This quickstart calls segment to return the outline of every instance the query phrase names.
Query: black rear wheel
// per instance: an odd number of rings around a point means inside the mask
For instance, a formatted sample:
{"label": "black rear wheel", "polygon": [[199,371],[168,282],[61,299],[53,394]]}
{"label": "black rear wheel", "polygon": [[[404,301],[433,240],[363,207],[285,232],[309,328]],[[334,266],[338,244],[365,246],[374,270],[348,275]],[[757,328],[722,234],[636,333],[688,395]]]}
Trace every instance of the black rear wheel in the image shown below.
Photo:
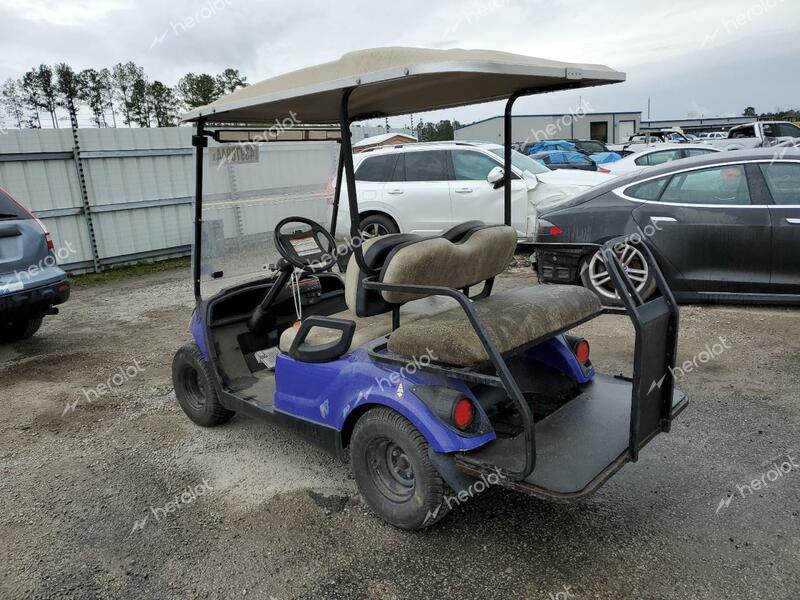
{"label": "black rear wheel", "polygon": [[183,410],[192,421],[199,425],[206,427],[212,427],[229,421],[235,413],[227,409],[220,403],[213,380],[213,375],[210,367],[203,357],[198,346],[193,343],[180,348],[173,359],[172,375],[174,388],[178,402]]}
{"label": "black rear wheel", "polygon": [[12,342],[24,340],[31,338],[40,328],[43,321],[43,317],[24,319],[0,325],[0,342]]}
{"label": "black rear wheel", "polygon": [[427,527],[442,519],[449,510],[445,497],[446,486],[428,456],[428,445],[421,433],[400,414],[385,408],[376,408],[365,413],[356,424],[351,440],[351,459],[354,476],[360,492],[366,503],[380,518],[400,528],[411,530]]}

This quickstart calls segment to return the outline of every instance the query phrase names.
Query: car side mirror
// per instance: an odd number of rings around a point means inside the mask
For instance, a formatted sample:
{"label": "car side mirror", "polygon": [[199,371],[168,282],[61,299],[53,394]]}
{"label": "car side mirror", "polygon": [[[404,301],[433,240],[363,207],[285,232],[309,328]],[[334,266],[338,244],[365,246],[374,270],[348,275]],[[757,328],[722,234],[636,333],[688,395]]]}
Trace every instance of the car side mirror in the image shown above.
{"label": "car side mirror", "polygon": [[505,177],[504,168],[497,166],[490,171],[487,176],[487,181],[494,186],[496,190],[504,185],[504,175]]}

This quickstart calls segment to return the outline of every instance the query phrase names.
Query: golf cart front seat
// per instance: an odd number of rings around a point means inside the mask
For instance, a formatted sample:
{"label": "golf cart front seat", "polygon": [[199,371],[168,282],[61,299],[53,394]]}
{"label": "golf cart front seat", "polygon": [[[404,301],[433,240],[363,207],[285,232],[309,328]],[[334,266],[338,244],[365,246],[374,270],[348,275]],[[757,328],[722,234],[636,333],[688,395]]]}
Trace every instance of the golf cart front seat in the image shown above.
{"label": "golf cart front seat", "polygon": [[[388,351],[410,357],[429,355],[439,363],[467,367],[486,362],[489,358],[463,309],[452,300],[407,293],[369,290],[362,285],[365,275],[352,256],[346,273],[345,298],[349,310],[332,316],[356,322],[356,328],[350,351],[378,337],[389,334]],[[364,256],[368,266],[379,271],[378,280],[385,283],[448,287],[454,289],[464,289],[491,280],[507,268],[516,249],[517,235],[513,227],[474,222],[458,230],[458,235],[447,234],[430,238],[401,234],[375,238],[364,244]],[[579,286],[536,285],[488,296],[476,301],[475,308],[490,338],[502,354],[544,341],[599,314],[602,308],[597,295]],[[306,344],[315,345],[335,341],[341,334],[330,329],[314,328],[306,339]],[[290,328],[281,335],[280,347],[283,352],[288,352],[297,334],[297,328]],[[399,328],[392,333],[391,309],[407,303],[410,311],[402,310]]]}

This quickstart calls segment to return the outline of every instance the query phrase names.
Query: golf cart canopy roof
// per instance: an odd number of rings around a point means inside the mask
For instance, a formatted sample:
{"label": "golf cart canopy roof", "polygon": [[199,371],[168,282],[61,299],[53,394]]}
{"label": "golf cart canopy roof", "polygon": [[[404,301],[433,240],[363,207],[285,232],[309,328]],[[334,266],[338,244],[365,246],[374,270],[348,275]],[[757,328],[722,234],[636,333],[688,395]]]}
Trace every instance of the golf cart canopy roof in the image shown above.
{"label": "golf cart canopy roof", "polygon": [[342,90],[356,87],[349,101],[350,115],[353,120],[413,113],[504,99],[521,90],[533,93],[594,86],[625,81],[625,74],[601,65],[567,63],[490,50],[436,49],[389,47],[352,52],[335,61],[294,71],[242,88],[208,105],[196,109],[184,115],[183,121],[195,121],[204,118],[207,125],[238,123],[259,124],[290,119],[302,123],[335,123],[339,121]]}

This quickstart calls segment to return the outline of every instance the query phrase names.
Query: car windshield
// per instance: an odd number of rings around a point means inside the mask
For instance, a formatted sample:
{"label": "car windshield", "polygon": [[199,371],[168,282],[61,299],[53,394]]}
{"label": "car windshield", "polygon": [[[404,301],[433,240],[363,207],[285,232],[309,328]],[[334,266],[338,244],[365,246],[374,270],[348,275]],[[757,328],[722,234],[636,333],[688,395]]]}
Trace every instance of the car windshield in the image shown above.
{"label": "car windshield", "polygon": [[[520,153],[516,150],[512,150],[512,166],[522,171],[527,171],[533,174],[540,174],[549,173],[550,169],[533,159]],[[493,148],[489,150],[502,159],[504,159],[504,148]]]}
{"label": "car windshield", "polygon": [[800,127],[791,123],[774,123],[771,124],[775,137],[800,137]]}
{"label": "car windshield", "polygon": [[588,152],[592,153],[605,152],[606,150],[602,144],[598,142],[594,141],[579,141],[574,143],[581,149]]}

